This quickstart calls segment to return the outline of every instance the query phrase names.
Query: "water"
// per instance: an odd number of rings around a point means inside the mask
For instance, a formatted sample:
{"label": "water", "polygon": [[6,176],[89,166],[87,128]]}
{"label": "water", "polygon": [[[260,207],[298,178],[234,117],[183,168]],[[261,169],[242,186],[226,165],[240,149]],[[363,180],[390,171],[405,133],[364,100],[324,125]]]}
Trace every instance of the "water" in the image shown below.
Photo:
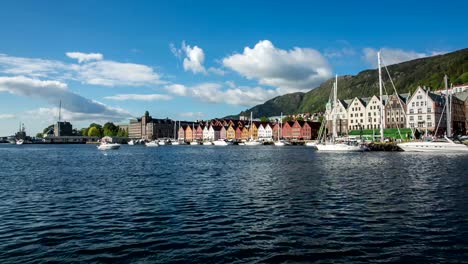
{"label": "water", "polygon": [[346,153],[340,154],[318,153],[309,148],[264,146],[258,147],[233,146],[223,147],[191,146],[167,146],[156,148],[122,146],[120,150],[103,152],[90,145],[28,145],[18,146],[2,144],[0,150],[0,263],[91,262],[110,263],[261,263],[322,262],[326,263],[375,262],[410,262],[417,263],[468,262],[468,156],[400,153]]}

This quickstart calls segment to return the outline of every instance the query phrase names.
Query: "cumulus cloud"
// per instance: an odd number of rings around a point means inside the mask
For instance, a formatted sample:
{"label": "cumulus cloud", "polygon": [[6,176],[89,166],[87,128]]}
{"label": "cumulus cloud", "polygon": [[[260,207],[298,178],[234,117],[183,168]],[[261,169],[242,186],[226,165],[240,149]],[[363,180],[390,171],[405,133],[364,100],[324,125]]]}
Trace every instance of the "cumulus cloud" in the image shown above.
{"label": "cumulus cloud", "polygon": [[[60,109],[61,115],[61,119],[69,121],[85,121],[98,123],[113,122],[120,122],[126,118],[131,116],[125,116],[124,118],[120,116],[109,113],[89,113],[73,112],[63,108]],[[36,118],[45,121],[49,123],[55,122],[58,118],[59,107],[51,107],[49,108],[45,107],[26,111],[26,114],[32,115]],[[119,111],[123,110],[117,109]]]}
{"label": "cumulus cloud", "polygon": [[[100,56],[78,53],[90,56],[81,58],[81,63],[77,64],[69,64],[54,60],[14,57],[0,54],[0,72],[7,74],[21,75],[38,78],[36,77],[60,80],[73,80],[88,84],[106,86],[140,86],[166,83],[161,80],[161,76],[150,67],[142,64],[128,63],[124,63],[108,60],[96,60]],[[93,56],[96,61],[92,61]]]}
{"label": "cumulus cloud", "polygon": [[[171,52],[176,58],[181,59],[183,57],[183,66],[185,71],[191,71],[195,74],[200,73],[207,74],[207,71],[203,65],[204,64],[205,56],[203,49],[197,46],[196,45],[192,47],[189,45],[187,45],[184,40],[180,49],[178,49],[172,42],[169,45]],[[213,68],[217,74],[221,72]]]}
{"label": "cumulus cloud", "polygon": [[0,119],[14,119],[15,117],[15,115],[11,114],[0,114]]}
{"label": "cumulus cloud", "polygon": [[167,91],[173,94],[181,96],[186,96],[188,93],[188,89],[184,85],[178,84],[172,84],[164,87]]}
{"label": "cumulus cloud", "polygon": [[242,54],[234,54],[223,59],[223,65],[237,72],[246,78],[258,80],[260,84],[276,87],[281,94],[298,91],[307,91],[314,88],[332,76],[331,68],[322,54],[314,49],[297,47],[291,50],[284,50],[276,48],[269,40],[264,40],[257,43],[253,48],[245,47]]}
{"label": "cumulus cloud", "polygon": [[212,73],[217,75],[224,76],[226,72],[223,70],[219,68],[211,67],[208,70],[208,72]]}
{"label": "cumulus cloud", "polygon": [[130,114],[122,109],[110,107],[101,103],[81,96],[68,90],[67,84],[57,81],[42,80],[21,76],[16,76],[14,77],[0,77],[0,92],[5,92],[16,95],[39,99],[48,102],[49,104],[56,105],[61,101],[64,109],[75,114],[76,117],[84,118],[87,116],[91,118],[102,117],[107,117],[115,119],[122,119],[130,116]]}
{"label": "cumulus cloud", "polygon": [[[427,53],[413,51],[400,49],[388,48],[381,48],[381,55],[385,64],[390,65],[412,60],[420,58],[428,57],[438,55],[446,53],[444,52],[434,51]],[[363,55],[364,59],[370,66],[374,67],[378,67],[377,56],[378,49],[368,48],[363,48]]]}
{"label": "cumulus cloud", "polygon": [[99,53],[91,53],[73,52],[67,52],[66,54],[69,58],[76,59],[77,59],[79,63],[90,61],[98,60],[102,60],[103,59],[103,55]]}
{"label": "cumulus cloud", "polygon": [[261,87],[236,86],[233,82],[229,82],[228,87],[218,83],[203,83],[189,87],[179,84],[176,85],[182,90],[183,86],[184,93],[177,94],[184,96],[190,96],[204,102],[213,103],[224,103],[233,105],[252,106],[262,103],[276,96],[281,95],[277,89],[265,89]]}
{"label": "cumulus cloud", "polygon": [[168,95],[162,94],[118,94],[116,95],[104,97],[106,99],[122,101],[130,100],[141,101],[167,101],[172,99],[172,97]]}

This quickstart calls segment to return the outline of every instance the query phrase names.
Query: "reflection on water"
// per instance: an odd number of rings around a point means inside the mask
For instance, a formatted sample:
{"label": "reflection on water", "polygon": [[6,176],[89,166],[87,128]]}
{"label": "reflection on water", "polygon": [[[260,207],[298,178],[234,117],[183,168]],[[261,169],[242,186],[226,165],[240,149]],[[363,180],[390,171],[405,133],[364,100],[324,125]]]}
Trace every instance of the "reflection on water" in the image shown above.
{"label": "reflection on water", "polygon": [[389,262],[462,262],[468,258],[468,212],[468,156],[402,153],[318,153],[309,148],[297,147],[276,148],[272,146],[249,147],[169,146],[154,148],[123,146],[118,151],[99,152],[95,146],[79,145],[71,146],[20,146],[0,145],[0,259],[0,263],[53,262],[175,262],[220,263],[321,261],[348,263],[352,261]]}

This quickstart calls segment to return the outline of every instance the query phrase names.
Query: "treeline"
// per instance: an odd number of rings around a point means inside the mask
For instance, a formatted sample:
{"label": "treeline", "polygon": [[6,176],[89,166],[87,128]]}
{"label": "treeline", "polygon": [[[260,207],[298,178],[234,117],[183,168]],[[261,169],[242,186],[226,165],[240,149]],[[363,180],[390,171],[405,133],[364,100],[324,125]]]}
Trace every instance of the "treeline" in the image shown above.
{"label": "treeline", "polygon": [[[111,122],[107,122],[103,126],[99,124],[95,123],[90,124],[87,128],[82,128],[81,130],[73,129],[72,132],[72,136],[86,136],[101,137],[108,136],[112,137],[116,136],[121,137],[128,137],[128,130],[120,127]],[[47,134],[53,134],[54,126],[55,125],[51,125],[43,129],[43,133],[38,133],[35,137],[40,138]]]}
{"label": "treeline", "polygon": [[98,124],[94,123],[90,124],[89,127],[81,129],[79,133],[83,136],[90,136],[101,137],[108,136],[112,137],[116,136],[121,137],[128,137],[128,131],[125,129],[115,125],[115,124],[111,122],[107,122],[102,126]]}

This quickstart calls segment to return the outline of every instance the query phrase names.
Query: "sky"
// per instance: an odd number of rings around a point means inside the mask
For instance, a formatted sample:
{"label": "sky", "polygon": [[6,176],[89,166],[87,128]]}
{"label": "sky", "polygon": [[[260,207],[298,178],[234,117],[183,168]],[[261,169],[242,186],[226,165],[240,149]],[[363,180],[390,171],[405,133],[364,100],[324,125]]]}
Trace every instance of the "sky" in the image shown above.
{"label": "sky", "polygon": [[376,52],[381,49],[384,63],[388,65],[413,59],[441,54],[468,47],[468,24],[465,12],[468,8],[468,1],[259,1],[64,1],[15,1],[2,1],[0,8],[0,136],[12,135],[17,131],[20,123],[24,123],[27,134],[34,135],[58,119],[58,106],[62,104],[62,120],[70,121],[77,128],[87,127],[91,122],[127,124],[130,117],[142,116],[147,109],[153,117],[189,120],[209,119],[234,114],[282,94],[313,89],[334,75],[356,74],[363,70],[376,67]]}

